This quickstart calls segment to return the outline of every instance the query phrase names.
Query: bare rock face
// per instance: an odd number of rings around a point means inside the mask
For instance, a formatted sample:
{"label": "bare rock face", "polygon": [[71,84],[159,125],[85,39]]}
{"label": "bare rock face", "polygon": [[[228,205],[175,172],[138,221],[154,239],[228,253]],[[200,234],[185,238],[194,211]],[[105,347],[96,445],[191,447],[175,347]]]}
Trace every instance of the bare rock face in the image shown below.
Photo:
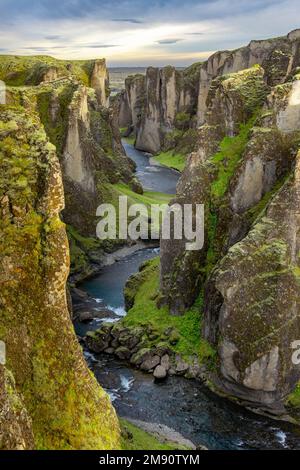
{"label": "bare rock face", "polygon": [[[204,301],[203,336],[219,354],[215,372],[210,377],[216,388],[223,393],[239,399],[241,403],[281,416],[286,414],[285,399],[295,389],[300,377],[299,367],[292,362],[292,343],[300,338],[299,301],[300,297],[299,266],[300,197],[299,174],[299,124],[300,94],[298,64],[299,59],[298,48],[299,34],[295,31],[285,38],[267,41],[251,42],[248,47],[233,52],[217,53],[200,69],[206,73],[208,88],[201,91],[201,73],[200,78],[200,92],[205,100],[203,111],[204,124],[197,130],[197,150],[191,154],[177,188],[176,203],[205,203],[205,240],[203,249],[198,252],[186,252],[185,241],[177,240],[161,241],[161,294],[159,302],[168,306],[171,314],[184,314],[200,294]],[[238,70],[250,64],[260,63],[244,70]],[[215,77],[221,71],[227,75]],[[237,73],[227,73],[236,68]]]}
{"label": "bare rock face", "polygon": [[118,124],[119,128],[129,128],[132,124],[132,115],[131,110],[128,99],[127,90],[122,90],[124,91],[120,92],[116,99],[118,100]]}
{"label": "bare rock face", "polygon": [[146,78],[146,98],[145,111],[137,130],[136,146],[137,148],[151,153],[155,153],[160,149],[162,137],[160,127],[161,108],[160,107],[160,70],[151,67],[147,69]]}
{"label": "bare rock face", "polygon": [[[61,171],[55,148],[47,139],[38,115],[32,110],[6,106],[0,112],[1,129],[7,129],[0,143],[1,188],[0,201],[1,220],[0,275],[1,292],[0,305],[1,310],[0,321],[1,340],[6,343],[6,369],[0,368],[1,393],[1,404],[0,421],[8,417],[4,427],[8,433],[0,439],[1,447],[49,449],[114,449],[119,447],[119,427],[116,415],[108,397],[89,372],[74,332],[67,306],[66,282],[69,271],[69,248],[64,224],[60,221],[59,214],[64,206],[64,200]],[[19,173],[16,168],[23,168]]]}
{"label": "bare rock face", "polygon": [[216,312],[208,304],[205,319],[205,336],[220,349],[220,379],[223,387],[227,392],[253,403],[258,403],[268,408],[280,411],[280,403],[295,386],[300,378],[299,367],[293,364],[291,344],[300,337],[299,255],[300,199],[300,153],[298,153],[293,174],[274,198],[267,209],[265,215],[261,217],[243,240],[232,247],[217,267],[213,275],[214,284],[221,300]]}
{"label": "bare rock face", "polygon": [[[182,314],[186,308],[192,305],[199,293],[199,289],[204,280],[203,272],[210,246],[209,241],[210,231],[215,230],[213,226],[215,217],[213,207],[211,186],[214,180],[218,175],[218,165],[211,159],[216,152],[223,137],[238,134],[239,123],[247,121],[255,109],[263,100],[266,95],[266,91],[263,79],[263,71],[259,66],[248,70],[227,76],[213,82],[208,98],[208,109],[206,115],[207,124],[201,126],[198,130],[197,144],[198,150],[190,155],[185,169],[177,187],[177,196],[173,202],[181,204],[204,204],[205,216],[205,241],[203,249],[199,251],[186,251],[186,239],[178,240],[171,237],[171,240],[161,240],[161,279],[162,303],[167,304],[172,314]],[[226,233],[230,215],[222,209],[220,219],[224,219],[220,224],[220,232]]]}
{"label": "bare rock face", "polygon": [[299,47],[299,30],[295,30],[288,35],[284,37],[267,40],[255,41],[251,41],[249,45],[233,51],[225,51],[217,52],[210,57],[200,68],[199,94],[198,97],[198,122],[201,126],[205,121],[205,115],[207,108],[206,101],[212,80],[218,76],[224,75],[228,73],[234,73],[251,67],[256,64],[262,65],[266,72],[266,77],[269,85],[275,85],[279,81],[284,82],[288,75],[300,64]]}
{"label": "bare rock face", "polygon": [[74,95],[70,106],[69,123],[65,148],[64,151],[64,175],[81,186],[84,191],[95,192],[95,184],[93,166],[89,163],[85,157],[82,139],[82,135],[88,133],[90,124],[89,117],[88,103],[87,88],[81,87]]}
{"label": "bare rock face", "polygon": [[144,111],[146,94],[146,79],[144,75],[137,74],[137,75],[127,77],[125,84],[125,89],[128,105],[130,112],[130,119],[127,125],[128,126],[132,125],[135,129]]}
{"label": "bare rock face", "polygon": [[96,95],[99,105],[106,107],[108,106],[108,100],[109,92],[108,94],[109,77],[108,72],[106,67],[106,63],[105,59],[99,59],[94,61],[93,67],[90,79],[90,86],[96,91]]}
{"label": "bare rock face", "polygon": [[43,74],[41,78],[41,81],[44,82],[50,82],[56,80],[58,77],[58,70],[54,65],[53,67],[49,67]]}
{"label": "bare rock face", "polygon": [[136,146],[137,148],[154,154],[161,150],[164,145],[166,136],[175,129],[176,124],[176,120],[178,113],[187,113],[187,118],[195,113],[197,99],[199,70],[200,64],[195,64],[182,72],[177,71],[174,67],[168,66],[161,69],[149,67],[146,72],[146,76],[141,75],[137,75],[127,78],[125,83],[126,93],[122,95],[120,109],[120,125],[132,126],[136,135]]}

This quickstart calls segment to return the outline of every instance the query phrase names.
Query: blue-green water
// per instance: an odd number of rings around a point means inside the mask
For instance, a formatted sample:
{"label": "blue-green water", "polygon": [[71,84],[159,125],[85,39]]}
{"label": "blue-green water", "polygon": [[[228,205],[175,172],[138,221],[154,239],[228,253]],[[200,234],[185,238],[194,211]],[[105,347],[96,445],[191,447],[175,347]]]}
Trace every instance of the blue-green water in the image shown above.
{"label": "blue-green water", "polygon": [[136,149],[131,145],[127,143],[123,140],[123,145],[127,154],[136,164],[136,176],[141,183],[144,189],[148,191],[161,192],[168,194],[176,194],[176,186],[180,176],[178,171],[151,162],[149,154],[140,151]]}
{"label": "blue-green water", "polygon": [[123,290],[126,282],[130,276],[138,271],[139,267],[143,262],[156,256],[160,253],[158,248],[146,248],[132,254],[109,266],[103,268],[100,275],[81,284],[81,289],[85,290],[90,296],[99,301],[103,301],[107,307],[111,309],[121,316],[125,314],[124,305],[124,299]]}

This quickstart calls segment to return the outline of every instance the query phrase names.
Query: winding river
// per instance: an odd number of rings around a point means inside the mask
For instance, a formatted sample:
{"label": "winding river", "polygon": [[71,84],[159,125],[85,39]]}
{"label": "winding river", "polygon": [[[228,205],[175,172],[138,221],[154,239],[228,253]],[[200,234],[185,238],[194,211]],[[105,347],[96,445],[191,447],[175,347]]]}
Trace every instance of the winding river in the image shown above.
{"label": "winding river", "polygon": [[[300,434],[294,426],[259,416],[216,396],[198,381],[177,377],[169,377],[165,382],[155,383],[152,376],[131,368],[125,363],[107,355],[94,355],[85,350],[86,360],[101,384],[109,393],[119,416],[164,425],[175,430],[198,446],[203,445],[210,449],[300,449]],[[128,277],[137,271],[140,264],[145,260],[158,255],[158,248],[146,248],[132,254],[109,266],[104,267],[100,275],[83,283],[80,287],[98,302],[102,302],[119,316],[111,321],[116,321],[126,314],[124,307],[123,288]],[[138,151],[132,146],[124,142],[127,155],[135,161],[137,166],[137,176],[145,189],[174,194],[179,175],[176,171],[156,165],[145,153]],[[88,330],[99,328],[100,319],[87,325],[77,326],[77,332],[82,335]]]}

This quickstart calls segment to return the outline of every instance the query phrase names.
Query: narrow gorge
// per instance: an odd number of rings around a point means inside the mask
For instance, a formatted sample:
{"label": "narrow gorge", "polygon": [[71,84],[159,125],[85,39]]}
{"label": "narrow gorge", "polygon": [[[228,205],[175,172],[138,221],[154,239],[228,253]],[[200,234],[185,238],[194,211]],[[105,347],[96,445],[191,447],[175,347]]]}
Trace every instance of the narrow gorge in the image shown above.
{"label": "narrow gorge", "polygon": [[[100,450],[165,449],[299,449],[300,401],[300,361],[295,360],[300,333],[300,29],[280,38],[254,41],[236,50],[217,52],[206,60],[183,69],[167,66],[162,68],[148,67],[145,74],[127,75],[124,90],[112,96],[105,60],[60,60],[45,56],[0,56],[0,78],[5,84],[5,104],[0,104],[0,311],[0,342],[5,345],[6,361],[0,361],[0,449],[96,449]],[[120,223],[119,198],[126,196],[130,208],[134,206],[204,204],[204,247],[200,250],[186,250],[187,238],[178,239],[174,226],[169,239],[126,238],[100,239],[96,237],[97,209],[103,203],[112,205]],[[150,216],[146,222],[148,234],[154,225]]]}

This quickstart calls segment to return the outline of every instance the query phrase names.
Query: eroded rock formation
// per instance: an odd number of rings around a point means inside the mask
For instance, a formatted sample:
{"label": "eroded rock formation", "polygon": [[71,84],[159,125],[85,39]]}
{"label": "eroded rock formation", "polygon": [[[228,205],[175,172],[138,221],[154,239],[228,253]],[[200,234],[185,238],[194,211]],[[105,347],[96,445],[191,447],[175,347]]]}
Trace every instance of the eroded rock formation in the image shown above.
{"label": "eroded rock formation", "polygon": [[196,113],[199,71],[200,64],[195,64],[183,71],[178,71],[173,66],[168,66],[161,69],[150,67],[146,70],[146,76],[140,75],[128,77],[125,84],[126,90],[121,94],[119,119],[120,127],[132,127],[134,133],[136,137],[136,148],[155,154],[165,146],[170,133],[175,130],[177,118],[184,117],[187,121]]}
{"label": "eroded rock formation", "polygon": [[158,303],[168,306],[173,315],[183,314],[200,295],[204,302],[204,318],[203,335],[217,351],[219,359],[211,379],[222,392],[240,399],[243,403],[281,415],[286,413],[284,402],[299,380],[300,370],[291,361],[291,345],[299,336],[299,241],[299,126],[300,98],[299,60],[300,34],[298,30],[285,37],[266,41],[252,41],[249,46],[236,51],[216,53],[200,69],[199,119],[202,124],[198,129],[197,150],[189,156],[186,168],[179,183],[175,203],[201,203],[205,205],[205,243],[201,252],[188,252],[185,248],[186,240],[161,240],[161,296]]}
{"label": "eroded rock formation", "polygon": [[1,431],[0,448],[79,449],[114,449],[119,447],[119,425],[113,408],[108,397],[88,370],[73,329],[67,307],[66,292],[66,282],[69,271],[69,252],[65,226],[61,221],[59,215],[64,206],[64,199],[61,172],[55,148],[48,140],[37,113],[21,107],[3,106],[0,111],[1,156],[0,161],[1,168],[0,205],[1,210],[0,303],[1,308],[0,323],[0,339],[6,343],[6,366],[0,366],[1,391],[0,396],[1,407],[0,414]]}

